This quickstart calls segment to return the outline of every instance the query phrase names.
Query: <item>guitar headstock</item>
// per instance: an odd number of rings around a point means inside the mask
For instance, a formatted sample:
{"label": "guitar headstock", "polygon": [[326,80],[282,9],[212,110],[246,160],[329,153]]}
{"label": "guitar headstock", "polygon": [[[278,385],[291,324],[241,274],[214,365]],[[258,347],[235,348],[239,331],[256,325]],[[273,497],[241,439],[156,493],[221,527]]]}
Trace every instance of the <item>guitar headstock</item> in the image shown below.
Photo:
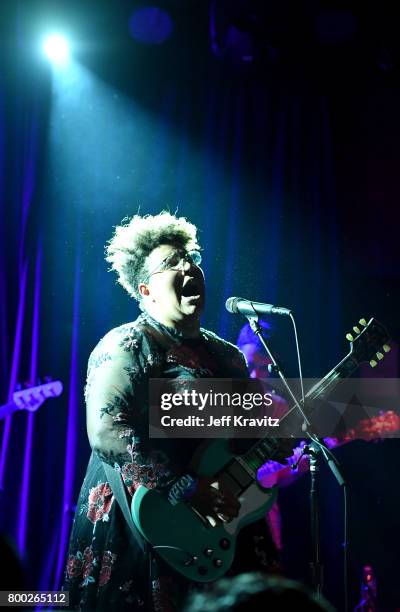
{"label": "guitar headstock", "polygon": [[47,383],[22,389],[14,392],[13,397],[14,402],[19,409],[25,409],[34,412],[43,404],[46,399],[61,395],[63,388],[61,381],[52,381]]}
{"label": "guitar headstock", "polygon": [[384,326],[375,319],[371,318],[368,323],[362,317],[357,325],[353,326],[353,333],[347,333],[346,338],[350,343],[352,357],[360,364],[363,362],[369,362],[371,367],[375,367],[391,349],[388,344],[390,337]]}

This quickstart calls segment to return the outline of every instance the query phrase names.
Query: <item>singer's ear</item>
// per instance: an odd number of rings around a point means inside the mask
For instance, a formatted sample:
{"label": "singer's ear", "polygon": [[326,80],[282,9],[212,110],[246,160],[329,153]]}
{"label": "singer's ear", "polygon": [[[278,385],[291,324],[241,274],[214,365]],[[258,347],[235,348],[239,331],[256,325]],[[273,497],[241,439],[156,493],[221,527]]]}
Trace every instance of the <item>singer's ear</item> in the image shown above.
{"label": "singer's ear", "polygon": [[150,292],[149,291],[148,286],[144,283],[140,283],[138,286],[138,290],[140,295],[143,296],[148,296]]}

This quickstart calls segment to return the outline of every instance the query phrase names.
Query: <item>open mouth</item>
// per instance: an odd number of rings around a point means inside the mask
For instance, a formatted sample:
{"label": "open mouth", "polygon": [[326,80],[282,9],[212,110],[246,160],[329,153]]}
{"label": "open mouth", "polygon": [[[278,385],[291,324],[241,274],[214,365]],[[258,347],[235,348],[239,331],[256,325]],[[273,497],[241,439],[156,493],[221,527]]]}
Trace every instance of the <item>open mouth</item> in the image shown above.
{"label": "open mouth", "polygon": [[181,296],[185,298],[199,298],[202,292],[201,286],[200,285],[198,281],[194,279],[189,279],[182,287],[181,292]]}

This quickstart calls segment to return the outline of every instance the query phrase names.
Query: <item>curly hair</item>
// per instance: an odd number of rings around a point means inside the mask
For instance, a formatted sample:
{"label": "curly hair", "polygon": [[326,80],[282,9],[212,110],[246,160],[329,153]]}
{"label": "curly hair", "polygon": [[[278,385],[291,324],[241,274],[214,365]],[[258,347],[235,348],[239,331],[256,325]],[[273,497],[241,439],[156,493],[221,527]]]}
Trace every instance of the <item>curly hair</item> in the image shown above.
{"label": "curly hair", "polygon": [[187,250],[199,250],[200,247],[197,242],[197,228],[184,217],[176,217],[165,210],[156,215],[137,215],[123,219],[122,224],[116,227],[113,237],[107,242],[105,260],[111,264],[110,270],[114,270],[118,276],[118,281],[132,297],[141,302],[141,297],[138,291],[138,284],[144,279],[146,272],[146,261],[148,256],[154,249],[162,244],[170,245]]}

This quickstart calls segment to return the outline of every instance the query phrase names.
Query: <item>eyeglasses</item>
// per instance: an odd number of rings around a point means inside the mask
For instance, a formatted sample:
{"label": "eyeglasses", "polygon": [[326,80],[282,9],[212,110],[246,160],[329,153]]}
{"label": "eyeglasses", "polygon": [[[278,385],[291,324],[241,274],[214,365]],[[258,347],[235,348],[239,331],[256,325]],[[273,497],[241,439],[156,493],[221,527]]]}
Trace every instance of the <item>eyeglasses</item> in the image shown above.
{"label": "eyeglasses", "polygon": [[157,267],[147,274],[143,282],[147,283],[151,276],[158,273],[169,270],[182,270],[182,266],[187,262],[195,266],[200,266],[202,259],[202,257],[199,251],[191,250],[193,251],[183,251],[174,251],[163,260]]}

